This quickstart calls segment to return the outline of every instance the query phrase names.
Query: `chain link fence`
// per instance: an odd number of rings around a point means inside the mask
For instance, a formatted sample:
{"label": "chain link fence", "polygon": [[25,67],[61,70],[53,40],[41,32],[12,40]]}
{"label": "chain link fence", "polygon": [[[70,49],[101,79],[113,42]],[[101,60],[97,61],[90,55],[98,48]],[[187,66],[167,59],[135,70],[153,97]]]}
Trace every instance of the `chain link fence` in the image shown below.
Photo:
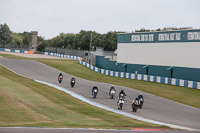
{"label": "chain link fence", "polygon": [[84,57],[84,50],[80,50],[70,49],[57,48],[53,47],[45,47],[45,52],[55,53],[69,55],[75,56]]}
{"label": "chain link fence", "polygon": [[14,49],[17,50],[28,50],[26,51],[30,50],[29,47],[30,46],[24,45],[25,46],[18,45],[8,44],[4,44],[0,43],[0,48]]}

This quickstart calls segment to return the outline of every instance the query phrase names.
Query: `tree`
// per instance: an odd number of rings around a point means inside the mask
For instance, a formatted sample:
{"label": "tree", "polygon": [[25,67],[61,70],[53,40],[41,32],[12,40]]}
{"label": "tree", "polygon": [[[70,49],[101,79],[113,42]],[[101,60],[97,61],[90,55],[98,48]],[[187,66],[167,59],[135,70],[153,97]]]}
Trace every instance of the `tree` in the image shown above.
{"label": "tree", "polygon": [[115,51],[117,48],[117,38],[118,32],[108,32],[108,33],[104,35],[103,39],[104,41],[104,45],[103,46],[105,51]]}
{"label": "tree", "polygon": [[16,33],[13,33],[12,37],[13,35],[13,45],[18,47],[22,47],[23,45],[23,36]]}
{"label": "tree", "polygon": [[40,43],[37,48],[38,51],[45,51],[45,47],[48,46],[49,42],[48,44],[48,40],[44,40],[41,42]]}
{"label": "tree", "polygon": [[12,38],[12,33],[9,28],[7,24],[5,23],[3,26],[1,23],[0,28],[0,44],[4,45],[5,48],[6,46],[7,45],[12,43],[13,36]]}
{"label": "tree", "polygon": [[150,30],[149,29],[142,28],[139,30],[134,31],[136,32],[150,32]]}
{"label": "tree", "polygon": [[32,36],[31,38],[31,33],[29,32],[25,32],[18,34],[23,36],[23,46],[29,46],[29,44],[31,40]]}

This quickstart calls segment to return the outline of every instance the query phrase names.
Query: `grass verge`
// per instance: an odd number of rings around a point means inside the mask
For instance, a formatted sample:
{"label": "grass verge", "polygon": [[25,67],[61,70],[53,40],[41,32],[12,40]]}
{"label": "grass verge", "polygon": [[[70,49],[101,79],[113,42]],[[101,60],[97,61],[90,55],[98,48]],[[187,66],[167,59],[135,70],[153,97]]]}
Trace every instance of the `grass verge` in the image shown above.
{"label": "grass verge", "polygon": [[[149,93],[168,99],[181,103],[192,106],[198,108],[200,108],[200,90],[184,87],[175,86],[171,85],[168,85],[157,83],[142,81],[137,80],[127,79],[120,78],[107,76],[93,71],[86,67],[79,64],[77,60],[67,60],[47,59],[34,59],[59,70],[72,75],[82,78],[95,81],[109,83],[128,87],[143,91]],[[1,56],[3,56],[7,58],[24,59],[29,59],[31,58],[19,57],[21,56],[5,55],[5,54]]]}
{"label": "grass verge", "polygon": [[30,79],[25,78],[13,73],[0,65],[0,126],[12,126],[35,127],[79,127],[86,128],[117,128],[130,129],[134,127],[144,127],[159,128],[165,126],[160,126],[143,122],[136,120],[117,114],[97,108],[81,101],[65,93],[48,86],[36,82]]}

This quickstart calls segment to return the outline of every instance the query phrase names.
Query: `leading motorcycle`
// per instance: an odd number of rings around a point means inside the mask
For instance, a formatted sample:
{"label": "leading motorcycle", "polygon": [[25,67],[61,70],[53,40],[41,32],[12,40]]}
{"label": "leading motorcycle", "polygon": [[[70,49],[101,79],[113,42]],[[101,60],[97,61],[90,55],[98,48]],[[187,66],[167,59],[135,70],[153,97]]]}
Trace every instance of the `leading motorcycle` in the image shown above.
{"label": "leading motorcycle", "polygon": [[96,98],[98,91],[98,89],[95,85],[92,90],[92,94],[93,98]]}
{"label": "leading motorcycle", "polygon": [[75,83],[75,79],[73,77],[70,82],[72,89],[74,87]]}

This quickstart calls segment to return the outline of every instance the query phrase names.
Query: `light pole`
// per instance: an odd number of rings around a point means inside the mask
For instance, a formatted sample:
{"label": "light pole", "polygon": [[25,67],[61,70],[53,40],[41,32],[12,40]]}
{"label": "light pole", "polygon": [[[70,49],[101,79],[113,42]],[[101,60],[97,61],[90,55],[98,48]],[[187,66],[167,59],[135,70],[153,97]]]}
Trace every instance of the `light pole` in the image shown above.
{"label": "light pole", "polygon": [[92,49],[92,34],[91,32],[90,39],[90,53]]}
{"label": "light pole", "polygon": [[90,52],[89,57],[89,64],[92,64],[92,56],[91,58],[92,54],[91,55],[92,47],[92,32],[90,35],[90,50],[89,54]]}

